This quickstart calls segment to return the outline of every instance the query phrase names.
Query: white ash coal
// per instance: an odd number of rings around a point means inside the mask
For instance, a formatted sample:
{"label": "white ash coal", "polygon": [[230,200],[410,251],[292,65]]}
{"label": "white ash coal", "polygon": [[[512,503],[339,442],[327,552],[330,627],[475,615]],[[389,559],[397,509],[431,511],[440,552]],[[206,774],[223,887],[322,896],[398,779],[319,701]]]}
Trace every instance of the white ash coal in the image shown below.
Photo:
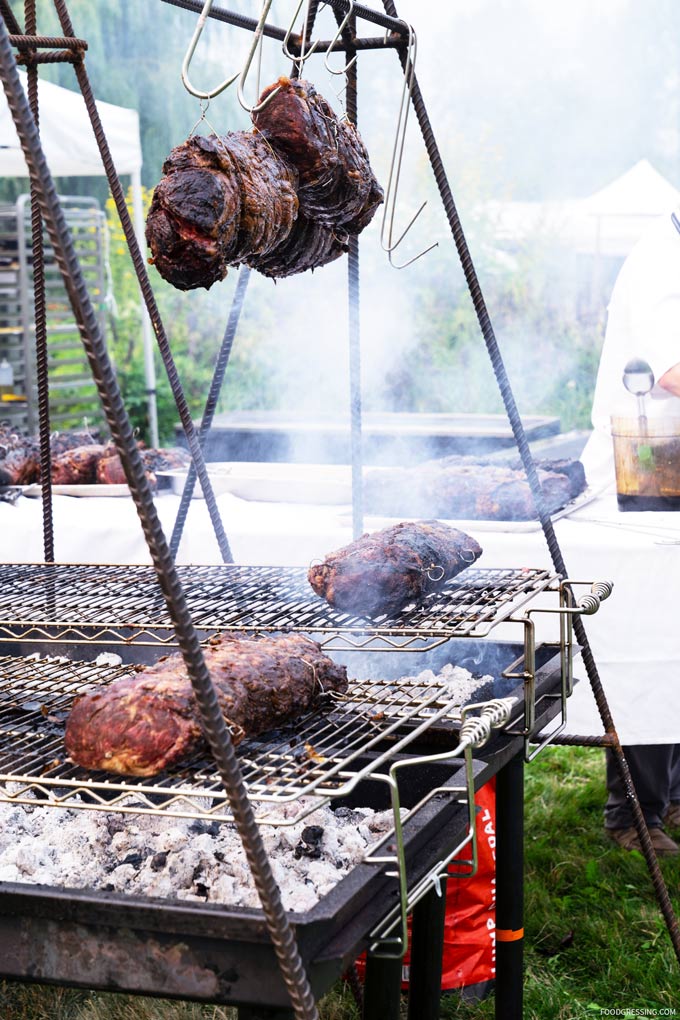
{"label": "white ash coal", "polygon": [[403,677],[395,682],[397,687],[402,683],[410,682],[418,686],[429,687],[435,683],[444,688],[446,697],[450,699],[452,706],[457,708],[477,701],[488,700],[494,697],[494,677],[490,675],[479,677],[475,676],[465,668],[450,663],[444,665],[438,673],[430,669],[425,670],[413,677]]}
{"label": "white ash coal", "polygon": [[[220,903],[232,906],[259,907],[259,901],[235,825],[213,821],[174,818],[161,814],[128,813],[47,806],[36,799],[35,806],[18,804],[0,800],[0,882],[28,883],[67,888],[86,888],[160,898]],[[363,860],[367,851],[393,828],[392,811],[376,812],[369,808],[340,806],[334,810],[327,804],[308,811],[319,799],[302,798],[279,809],[282,825],[261,825],[261,832],[286,909],[298,913],[307,911],[339,881]],[[493,696],[493,677],[475,677],[465,668],[447,664],[438,673],[428,670],[390,682],[390,689],[431,690],[433,685],[441,688],[454,707]],[[5,797],[23,790],[23,784],[7,783]],[[135,808],[133,795],[122,807]]]}
{"label": "white ash coal", "polygon": [[[0,804],[0,881],[39,884],[69,888],[87,888],[160,898],[220,903],[232,906],[259,907],[259,900],[236,828],[232,824],[140,814],[136,815],[40,806]],[[365,857],[366,849],[392,828],[392,811],[376,812],[367,808],[338,807],[334,812],[327,804],[293,826],[262,826],[261,831],[286,910],[304,913]]]}

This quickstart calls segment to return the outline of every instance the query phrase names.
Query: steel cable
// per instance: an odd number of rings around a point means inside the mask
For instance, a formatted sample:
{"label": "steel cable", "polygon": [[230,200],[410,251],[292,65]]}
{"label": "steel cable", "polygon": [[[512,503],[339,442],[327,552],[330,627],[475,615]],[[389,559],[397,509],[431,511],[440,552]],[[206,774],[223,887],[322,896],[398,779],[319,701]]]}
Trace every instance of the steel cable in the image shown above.
{"label": "steel cable", "polygon": [[75,252],[70,234],[20,82],[4,22],[0,26],[0,77],[28,166],[31,180],[38,193],[40,208],[79,327],[82,341],[114,441],[119,452],[131,492],[192,684],[206,736],[227,794],[261,902],[272,941],[297,1020],[318,1020],[318,1014],[290,924],[282,905],[279,891],[244,785],[230,736],[224,721],[172,557],[156,512],[151,490],[111,363]]}
{"label": "steel cable", "polygon": [[[534,462],[489,316],[442,161],[417,80],[414,74],[411,99],[471,297],[516,444],[518,448],[553,564],[559,576],[568,577],[566,567],[543,496]],[[627,763],[624,758],[582,619],[575,615],[574,631],[582,650],[582,657],[597,706],[606,732],[614,738],[614,756],[631,808],[635,825],[660,906],[670,934],[676,956],[680,963],[680,931],[660,868],[652,846]],[[397,17],[394,0],[383,0],[386,14]],[[407,64],[406,52],[404,47],[397,51],[404,72]]]}

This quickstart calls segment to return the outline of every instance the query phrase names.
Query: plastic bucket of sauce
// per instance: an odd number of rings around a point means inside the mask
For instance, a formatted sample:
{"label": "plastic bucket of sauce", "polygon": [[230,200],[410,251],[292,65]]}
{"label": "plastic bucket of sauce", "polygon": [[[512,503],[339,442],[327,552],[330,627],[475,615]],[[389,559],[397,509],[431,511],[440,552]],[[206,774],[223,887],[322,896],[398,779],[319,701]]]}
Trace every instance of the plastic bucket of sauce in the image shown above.
{"label": "plastic bucket of sauce", "polygon": [[627,418],[612,416],[611,423],[619,511],[657,511],[680,510],[680,418],[656,419]]}

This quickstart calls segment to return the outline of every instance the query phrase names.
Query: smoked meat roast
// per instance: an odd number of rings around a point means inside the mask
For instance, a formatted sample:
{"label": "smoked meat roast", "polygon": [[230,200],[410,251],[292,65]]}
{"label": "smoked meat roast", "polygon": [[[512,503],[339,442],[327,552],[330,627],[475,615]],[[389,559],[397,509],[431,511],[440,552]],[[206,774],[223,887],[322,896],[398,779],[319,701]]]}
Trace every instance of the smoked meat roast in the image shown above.
{"label": "smoked meat roast", "polygon": [[264,90],[257,105],[266,104],[253,115],[254,130],[191,137],[173,149],[163,166],[164,176],[154,191],[146,225],[146,237],[153,263],[163,278],[180,290],[208,287],[226,276],[228,267],[244,264],[266,276],[275,279],[318,268],[338,258],[348,250],[349,237],[360,233],[368,225],[384,195],[371,169],[367,151],[353,124],[340,119],[309,81],[282,77]]}
{"label": "smoked meat roast", "polygon": [[[152,776],[205,748],[199,710],[182,656],[177,652],[134,674],[76,697],[65,730],[65,748],[73,761],[86,768],[133,776]],[[218,702],[235,744],[293,719],[319,704],[324,692],[345,692],[347,685],[346,669],[328,658],[317,643],[297,633],[263,638],[228,636],[213,640],[203,651],[217,694]]]}
{"label": "smoked meat roast", "polygon": [[477,560],[483,551],[474,538],[459,530],[436,520],[414,522],[404,522],[363,536],[342,549],[328,555],[321,564],[313,565],[308,571],[308,579],[315,592],[335,608],[365,616],[394,616],[406,606],[440,589],[451,579]]}

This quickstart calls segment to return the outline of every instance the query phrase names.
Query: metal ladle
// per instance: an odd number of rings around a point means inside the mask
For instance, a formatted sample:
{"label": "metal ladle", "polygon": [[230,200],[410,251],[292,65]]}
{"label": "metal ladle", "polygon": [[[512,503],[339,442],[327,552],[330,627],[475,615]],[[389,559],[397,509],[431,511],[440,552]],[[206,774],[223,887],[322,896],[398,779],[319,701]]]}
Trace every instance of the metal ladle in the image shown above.
{"label": "metal ladle", "polygon": [[627,362],[624,368],[622,378],[624,387],[637,398],[639,426],[641,435],[647,432],[647,420],[645,404],[645,396],[653,389],[655,378],[652,370],[648,363],[638,358],[633,358]]}

